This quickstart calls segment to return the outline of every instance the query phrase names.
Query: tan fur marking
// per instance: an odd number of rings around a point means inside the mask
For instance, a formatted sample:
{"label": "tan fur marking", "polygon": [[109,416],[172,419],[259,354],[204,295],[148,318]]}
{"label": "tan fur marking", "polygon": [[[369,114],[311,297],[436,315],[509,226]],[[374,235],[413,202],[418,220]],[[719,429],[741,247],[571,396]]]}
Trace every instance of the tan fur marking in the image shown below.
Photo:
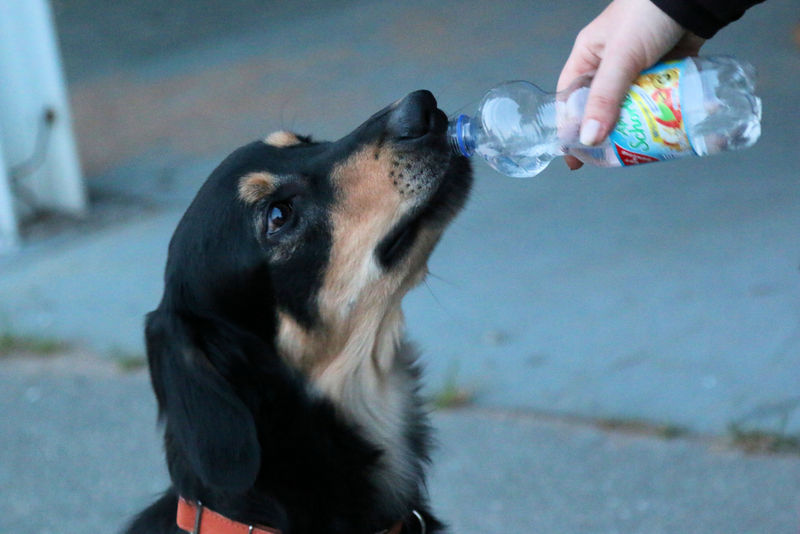
{"label": "tan fur marking", "polygon": [[278,312],[278,336],[277,341],[279,351],[283,358],[297,368],[310,376],[316,363],[321,359],[325,358],[330,349],[330,344],[326,339],[323,331],[309,331],[301,326],[289,315],[283,312]]}
{"label": "tan fur marking", "polygon": [[277,185],[277,178],[268,172],[253,172],[244,176],[239,180],[238,191],[240,199],[249,204],[254,204],[267,196],[273,192]]}
{"label": "tan fur marking", "polygon": [[[384,304],[397,285],[397,281],[381,272],[375,262],[374,251],[378,243],[398,221],[404,212],[404,201],[389,178],[390,166],[389,157],[374,158],[375,148],[369,147],[356,154],[333,171],[332,176],[337,192],[337,202],[331,216],[333,230],[331,256],[319,302],[323,312],[347,317],[370,301],[374,304]],[[364,294],[367,289],[371,294]]]}
{"label": "tan fur marking", "polygon": [[281,130],[271,133],[265,140],[266,144],[277,147],[288,147],[302,143],[295,133]]}

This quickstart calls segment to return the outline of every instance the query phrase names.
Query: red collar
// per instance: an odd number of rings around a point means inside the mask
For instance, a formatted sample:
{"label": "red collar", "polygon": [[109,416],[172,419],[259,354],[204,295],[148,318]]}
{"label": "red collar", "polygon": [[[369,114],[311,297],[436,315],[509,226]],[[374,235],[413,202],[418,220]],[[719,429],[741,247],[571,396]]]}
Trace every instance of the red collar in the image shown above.
{"label": "red collar", "polygon": [[200,502],[196,505],[180,497],[178,504],[176,525],[183,530],[195,534],[281,534],[279,530],[267,527],[250,525],[234,521],[216,512],[205,507]]}
{"label": "red collar", "polygon": [[[263,526],[251,525],[235,521],[205,507],[201,503],[195,504],[191,503],[182,497],[178,500],[177,518],[176,523],[179,528],[192,534],[281,534],[280,530]],[[398,521],[389,529],[377,534],[400,534],[404,522]],[[415,516],[422,520],[415,512]]]}

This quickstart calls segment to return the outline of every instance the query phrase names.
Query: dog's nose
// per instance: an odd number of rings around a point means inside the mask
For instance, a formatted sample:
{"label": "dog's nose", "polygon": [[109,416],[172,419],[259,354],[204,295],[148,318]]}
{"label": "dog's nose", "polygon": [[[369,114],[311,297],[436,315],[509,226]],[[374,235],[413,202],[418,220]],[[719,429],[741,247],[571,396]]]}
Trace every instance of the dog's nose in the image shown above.
{"label": "dog's nose", "polygon": [[432,128],[434,114],[437,109],[437,101],[431,92],[426,90],[419,90],[409,94],[400,101],[392,111],[387,126],[389,135],[400,140],[408,140],[420,138],[428,133]]}

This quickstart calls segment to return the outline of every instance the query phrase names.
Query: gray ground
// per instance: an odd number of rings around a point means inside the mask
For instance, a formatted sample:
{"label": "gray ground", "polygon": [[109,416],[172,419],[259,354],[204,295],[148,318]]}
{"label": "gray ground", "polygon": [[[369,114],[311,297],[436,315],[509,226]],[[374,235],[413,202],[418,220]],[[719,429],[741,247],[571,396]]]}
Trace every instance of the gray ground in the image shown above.
{"label": "gray ground", "polygon": [[[433,501],[458,532],[796,532],[800,521],[800,458],[796,455],[746,455],[729,447],[731,424],[790,440],[800,432],[800,176],[794,155],[800,136],[796,113],[800,82],[800,49],[792,39],[800,8],[793,0],[769,0],[707,44],[705,53],[732,53],[757,65],[765,111],[762,140],[751,150],[716,157],[622,170],[585,169],[572,174],[558,161],[533,181],[504,178],[476,162],[476,188],[471,202],[431,259],[432,278],[405,301],[409,331],[425,353],[427,391],[434,394],[449,384],[472,397],[469,407],[434,416],[441,440],[431,487]],[[86,222],[54,220],[30,227],[27,248],[15,257],[0,258],[0,324],[12,334],[69,340],[78,349],[58,358],[0,360],[0,488],[0,532],[111,532],[165,485],[152,398],[144,371],[123,373],[109,360],[141,356],[141,317],[158,303],[166,245],[178,217],[209,170],[233,147],[282,127],[328,139],[344,134],[380,107],[414,89],[431,88],[445,110],[455,111],[480,97],[483,90],[502,79],[527,78],[551,89],[577,30],[601,8],[603,2],[341,2],[175,2],[54,1],[83,163],[95,201]],[[674,441],[662,438],[682,428],[690,434]],[[635,432],[608,431],[611,422]]]}

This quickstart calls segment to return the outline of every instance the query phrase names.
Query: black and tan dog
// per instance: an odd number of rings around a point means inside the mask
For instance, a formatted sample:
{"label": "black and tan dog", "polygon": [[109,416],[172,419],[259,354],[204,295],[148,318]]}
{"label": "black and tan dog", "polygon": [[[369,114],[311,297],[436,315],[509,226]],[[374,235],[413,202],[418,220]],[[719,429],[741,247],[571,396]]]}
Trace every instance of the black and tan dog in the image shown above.
{"label": "black and tan dog", "polygon": [[447,119],[429,92],[419,90],[383,110],[337,142],[317,142],[282,131],[236,150],[211,174],[179,224],[170,244],[162,302],[147,318],[146,335],[150,371],[164,426],[166,455],[173,487],[135,519],[127,532],[135,534],[177,533],[176,508],[183,529],[208,534],[280,531],[284,534],[356,534],[437,532],[443,527],[429,512],[424,486],[429,436],[427,421],[419,396],[415,355],[404,340],[401,298],[426,275],[426,261],[448,223],[464,204],[472,181],[467,159],[451,155],[445,135]]}

